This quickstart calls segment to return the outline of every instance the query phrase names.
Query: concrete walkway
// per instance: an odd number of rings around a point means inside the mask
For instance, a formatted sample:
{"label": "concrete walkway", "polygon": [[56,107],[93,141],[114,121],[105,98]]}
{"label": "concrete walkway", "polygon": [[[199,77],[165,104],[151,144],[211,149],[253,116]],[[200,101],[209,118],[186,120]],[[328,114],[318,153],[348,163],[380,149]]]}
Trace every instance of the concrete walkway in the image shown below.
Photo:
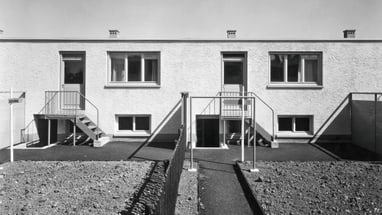
{"label": "concrete walkway", "polygon": [[[231,149],[201,149],[195,150],[195,159],[199,164],[199,194],[201,205],[199,213],[211,215],[216,214],[253,214],[246,198],[243,190],[235,173],[233,166],[236,160],[240,160],[241,152],[240,146],[229,146]],[[258,160],[277,161],[331,161],[335,159],[322,151],[308,144],[280,144],[280,148],[274,149],[263,147],[257,147],[257,156]],[[252,147],[245,147],[245,160],[253,160]]]}
{"label": "concrete walkway", "polygon": [[[80,146],[58,145],[45,149],[14,149],[14,157],[15,161],[20,160],[45,161],[109,161],[132,160],[163,160],[171,158],[173,150],[164,148],[158,145],[153,144],[145,145],[142,143],[113,142],[105,145],[104,147],[98,148],[87,146]],[[2,149],[0,152],[0,164],[9,161],[10,154],[9,149]]]}

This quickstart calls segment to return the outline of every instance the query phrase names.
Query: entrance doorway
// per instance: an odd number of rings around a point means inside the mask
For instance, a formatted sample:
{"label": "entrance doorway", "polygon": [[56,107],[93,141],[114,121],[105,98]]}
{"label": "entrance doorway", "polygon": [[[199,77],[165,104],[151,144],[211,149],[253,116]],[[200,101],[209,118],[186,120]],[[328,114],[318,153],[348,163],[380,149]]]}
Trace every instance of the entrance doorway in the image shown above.
{"label": "entrance doorway", "polygon": [[197,116],[196,119],[196,127],[197,139],[196,146],[199,147],[219,147],[219,120],[218,116]]}
{"label": "entrance doorway", "polygon": [[222,60],[223,66],[222,64],[223,72],[223,91],[238,92],[240,92],[241,88],[241,86],[244,86],[244,90],[248,89],[246,85],[247,81],[246,54],[244,53],[222,53]]}
{"label": "entrance doorway", "polygon": [[74,94],[70,93],[66,94],[66,93],[62,94],[62,102],[65,109],[75,109],[73,108],[84,110],[85,106],[85,56],[85,52],[61,52],[61,79],[60,87],[61,91],[70,91],[79,92],[80,94],[76,93]]}

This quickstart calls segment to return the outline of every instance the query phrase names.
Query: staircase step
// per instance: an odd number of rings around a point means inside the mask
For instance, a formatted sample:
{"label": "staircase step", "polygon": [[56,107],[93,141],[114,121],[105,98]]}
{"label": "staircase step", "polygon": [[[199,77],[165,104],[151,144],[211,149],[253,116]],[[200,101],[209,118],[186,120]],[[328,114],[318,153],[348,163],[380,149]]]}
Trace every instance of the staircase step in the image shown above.
{"label": "staircase step", "polygon": [[81,119],[87,119],[87,116],[85,115],[80,115],[79,114],[78,119],[82,121]]}
{"label": "staircase step", "polygon": [[91,123],[91,121],[87,119],[82,119],[84,120],[79,120],[83,123],[86,124]]}

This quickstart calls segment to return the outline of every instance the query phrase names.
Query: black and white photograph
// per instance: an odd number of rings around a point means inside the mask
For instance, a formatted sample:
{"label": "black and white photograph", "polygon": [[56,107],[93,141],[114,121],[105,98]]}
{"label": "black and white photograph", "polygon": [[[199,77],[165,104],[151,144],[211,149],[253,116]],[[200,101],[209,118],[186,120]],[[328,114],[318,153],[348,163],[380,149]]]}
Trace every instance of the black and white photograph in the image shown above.
{"label": "black and white photograph", "polygon": [[75,0],[0,0],[0,215],[114,215],[258,215],[359,214],[382,215],[382,0]]}

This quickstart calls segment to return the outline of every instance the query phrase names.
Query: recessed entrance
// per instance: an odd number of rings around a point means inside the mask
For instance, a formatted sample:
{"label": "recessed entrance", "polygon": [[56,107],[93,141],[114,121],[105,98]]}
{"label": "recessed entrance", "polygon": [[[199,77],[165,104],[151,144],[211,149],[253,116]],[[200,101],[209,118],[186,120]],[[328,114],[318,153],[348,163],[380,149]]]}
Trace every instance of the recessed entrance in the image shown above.
{"label": "recessed entrance", "polygon": [[[71,109],[76,108],[84,110],[85,106],[85,102],[84,98],[85,94],[85,52],[61,52],[61,85],[60,87],[62,91],[71,91],[78,92],[81,94],[75,93],[68,93],[62,95],[62,103],[65,109]],[[79,103],[79,107],[73,107],[78,106]],[[79,95],[82,94],[83,96]]]}
{"label": "recessed entrance", "polygon": [[240,86],[244,86],[245,90],[246,88],[247,76],[246,73],[246,54],[244,53],[222,53],[222,57],[223,65],[222,64],[223,72],[223,91],[232,91],[237,92],[241,90]]}
{"label": "recessed entrance", "polygon": [[196,146],[199,147],[219,147],[219,120],[218,116],[197,116],[196,122],[197,138]]}

